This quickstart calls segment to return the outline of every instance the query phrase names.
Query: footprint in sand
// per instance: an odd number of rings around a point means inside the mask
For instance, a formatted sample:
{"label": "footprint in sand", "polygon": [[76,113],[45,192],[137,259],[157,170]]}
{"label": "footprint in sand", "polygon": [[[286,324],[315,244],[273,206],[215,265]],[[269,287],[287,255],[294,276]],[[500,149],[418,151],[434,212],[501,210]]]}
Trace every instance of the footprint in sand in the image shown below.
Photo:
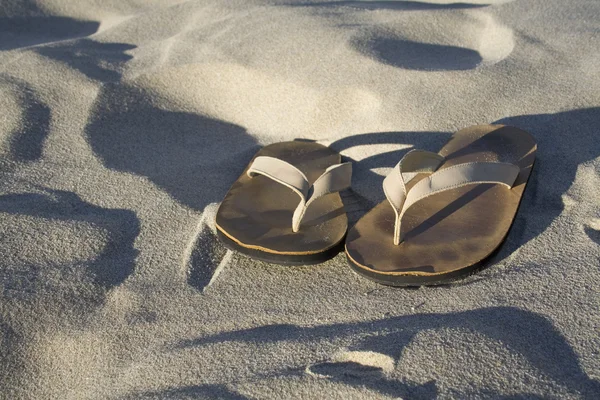
{"label": "footprint in sand", "polygon": [[600,218],[593,218],[585,225],[584,230],[585,232],[591,240],[598,244],[600,244]]}
{"label": "footprint in sand", "polygon": [[305,372],[310,375],[319,378],[324,378],[328,379],[342,376],[350,378],[382,377],[387,373],[393,372],[394,366],[394,360],[388,355],[370,351],[349,351],[345,350],[337,353],[329,361],[312,365],[307,367]]}
{"label": "footprint in sand", "polygon": [[354,351],[342,350],[337,353],[328,361],[306,366],[305,373],[313,378],[329,380],[342,383],[346,385],[364,387],[386,395],[392,396],[397,399],[406,398],[435,398],[437,394],[437,389],[434,381],[421,384],[409,384],[390,378],[395,368],[395,362],[393,358],[381,353],[370,351]]}
{"label": "footprint in sand", "polygon": [[432,12],[421,12],[417,18],[409,17],[409,13],[400,13],[392,26],[389,22],[380,23],[375,30],[363,32],[353,40],[354,48],[361,53],[382,63],[405,69],[427,71],[453,71],[468,70],[497,63],[510,55],[514,47],[513,30],[497,21],[495,17],[481,10],[480,5],[474,4],[472,9],[452,7],[447,3],[445,11],[432,11],[442,9],[438,7],[421,8]]}
{"label": "footprint in sand", "polygon": [[35,161],[42,156],[43,145],[49,131],[50,119],[50,108],[39,97],[33,89],[24,81],[9,76],[5,74],[0,74],[0,106],[3,110],[3,115],[0,120],[0,150],[4,154],[2,158],[20,162]]}
{"label": "footprint in sand", "polygon": [[223,269],[230,261],[233,255],[232,251],[225,248],[218,239],[216,235],[216,228],[214,223],[218,204],[212,203],[205,208],[196,230],[184,254],[183,261],[184,267],[187,271],[188,283],[193,287],[203,292],[214,283]]}
{"label": "footprint in sand", "polygon": [[133,244],[140,230],[140,222],[131,210],[105,208],[88,203],[72,192],[47,189],[41,189],[42,193],[17,193],[0,196],[0,215],[6,222],[0,231],[0,250],[7,268],[0,272],[0,296],[16,299],[26,299],[46,293],[53,296],[57,293],[73,298],[72,288],[69,282],[78,281],[82,292],[75,300],[81,302],[83,297],[92,296],[91,301],[99,300],[102,292],[120,284],[132,273],[137,252]]}

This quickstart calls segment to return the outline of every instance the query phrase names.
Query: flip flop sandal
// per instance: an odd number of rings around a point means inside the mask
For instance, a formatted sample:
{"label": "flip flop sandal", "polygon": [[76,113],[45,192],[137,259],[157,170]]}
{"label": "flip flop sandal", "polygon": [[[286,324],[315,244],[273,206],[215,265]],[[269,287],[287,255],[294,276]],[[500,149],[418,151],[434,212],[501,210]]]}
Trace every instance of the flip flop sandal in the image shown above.
{"label": "flip flop sandal", "polygon": [[395,286],[412,286],[442,284],[466,275],[481,267],[484,261],[498,249],[506,237],[514,220],[535,160],[537,146],[533,136],[515,127],[496,125],[481,125],[467,128],[455,133],[439,154],[417,150],[407,153],[384,180],[383,187],[387,200],[379,204],[360,219],[348,233],[346,241],[346,253],[350,266],[358,273],[379,283]]}
{"label": "flip flop sandal", "polygon": [[294,141],[268,145],[259,151],[241,176],[235,181],[219,207],[216,217],[217,236],[229,248],[256,259],[279,264],[296,265],[316,264],[331,258],[341,250],[347,229],[347,218],[339,192],[351,185],[352,163],[342,163],[340,154],[325,146],[311,142]]}

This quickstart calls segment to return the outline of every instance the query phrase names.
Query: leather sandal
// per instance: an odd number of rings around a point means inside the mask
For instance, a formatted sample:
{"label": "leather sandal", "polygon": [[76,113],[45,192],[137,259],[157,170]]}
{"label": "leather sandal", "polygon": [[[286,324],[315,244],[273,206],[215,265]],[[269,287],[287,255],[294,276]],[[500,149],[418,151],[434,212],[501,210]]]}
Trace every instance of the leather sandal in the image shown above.
{"label": "leather sandal", "polygon": [[379,283],[396,286],[412,286],[442,284],[471,273],[482,266],[504,241],[514,220],[535,160],[537,146],[533,136],[515,127],[496,125],[478,125],[458,131],[438,153],[416,150],[406,154],[383,181],[383,189],[387,198],[362,217],[348,233],[345,248],[350,266],[358,273]]}
{"label": "leather sandal", "polygon": [[343,249],[343,243],[347,230],[347,218],[339,192],[351,185],[352,163],[342,163],[340,154],[325,146],[312,142],[293,141],[273,144],[263,147],[255,156],[241,176],[235,181],[219,207],[216,217],[217,236],[227,247],[247,256],[272,263],[297,265],[316,264],[331,258]]}

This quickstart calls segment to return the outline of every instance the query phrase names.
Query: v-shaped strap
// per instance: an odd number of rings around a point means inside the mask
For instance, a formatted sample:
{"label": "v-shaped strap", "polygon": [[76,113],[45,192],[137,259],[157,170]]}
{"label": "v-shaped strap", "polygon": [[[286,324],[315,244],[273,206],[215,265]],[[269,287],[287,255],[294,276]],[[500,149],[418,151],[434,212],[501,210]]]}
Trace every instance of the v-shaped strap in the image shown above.
{"label": "v-shaped strap", "polygon": [[407,195],[406,184],[415,177],[418,173],[431,173],[435,171],[443,161],[444,157],[436,153],[420,150],[411,150],[401,159],[383,181],[383,188],[387,199],[390,203],[395,211],[396,217],[394,233],[394,244],[399,244],[400,228],[400,214]]}
{"label": "v-shaped strap", "polygon": [[348,188],[351,184],[352,166],[350,162],[330,166],[326,170],[311,186],[305,175],[298,169],[285,161],[276,158],[265,156],[260,156],[255,158],[247,173],[248,177],[253,177],[257,175],[263,175],[289,188],[299,195],[300,201],[294,212],[292,220],[292,226],[293,232],[298,232],[300,227],[301,222],[308,207],[312,202],[318,198],[327,194],[337,192]]}
{"label": "v-shaped strap", "polygon": [[[384,181],[384,190],[389,201],[395,211],[396,217],[394,232],[394,244],[398,245],[402,241],[401,230],[401,220],[403,216],[410,207],[421,200],[437,193],[468,185],[485,183],[502,184],[511,189],[521,169],[517,166],[509,163],[491,162],[474,162],[455,165],[438,171],[418,182],[407,192],[405,186],[405,178],[399,185],[397,175],[404,176],[402,169],[405,163],[404,159],[409,156],[412,152],[406,155]],[[417,156],[412,157],[418,157],[416,165],[433,166],[428,161]],[[412,166],[415,164],[407,163]],[[433,170],[437,169],[438,165]]]}

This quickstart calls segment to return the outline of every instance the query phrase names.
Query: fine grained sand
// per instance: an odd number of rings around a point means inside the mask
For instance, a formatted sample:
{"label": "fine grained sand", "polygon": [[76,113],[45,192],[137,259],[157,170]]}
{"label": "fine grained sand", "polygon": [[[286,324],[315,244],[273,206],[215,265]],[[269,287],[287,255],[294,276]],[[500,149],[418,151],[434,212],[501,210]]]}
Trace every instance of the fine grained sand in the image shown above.
{"label": "fine grained sand", "polygon": [[[8,399],[271,398],[600,398],[600,1],[450,1],[124,1],[3,0],[0,9],[0,397]],[[353,275],[342,254],[321,266],[286,268],[249,260],[225,250],[216,240],[213,222],[217,204],[260,145],[305,137],[333,147],[354,163],[354,192],[346,195],[352,222],[382,198],[381,179],[405,152],[414,147],[435,151],[460,127],[489,122],[507,123],[528,130],[539,140],[538,160],[515,224],[494,266],[452,286],[414,289],[389,289]]]}

